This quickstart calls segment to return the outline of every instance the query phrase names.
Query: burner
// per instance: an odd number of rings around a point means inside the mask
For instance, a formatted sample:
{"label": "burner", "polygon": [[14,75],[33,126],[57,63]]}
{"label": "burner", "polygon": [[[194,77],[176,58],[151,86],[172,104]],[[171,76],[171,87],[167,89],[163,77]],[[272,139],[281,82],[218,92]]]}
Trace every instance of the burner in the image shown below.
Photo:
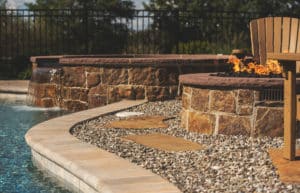
{"label": "burner", "polygon": [[228,77],[237,77],[254,78],[282,78],[282,74],[275,74],[271,73],[268,75],[252,73],[242,72],[220,72],[216,73],[210,74],[211,76]]}

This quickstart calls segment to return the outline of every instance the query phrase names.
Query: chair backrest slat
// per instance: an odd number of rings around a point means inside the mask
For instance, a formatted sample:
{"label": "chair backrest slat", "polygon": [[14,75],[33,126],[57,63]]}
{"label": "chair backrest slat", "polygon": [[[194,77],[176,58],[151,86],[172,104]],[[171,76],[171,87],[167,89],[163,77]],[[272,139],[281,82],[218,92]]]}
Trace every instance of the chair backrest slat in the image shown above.
{"label": "chair backrest slat", "polygon": [[298,30],[297,43],[297,47],[296,45],[297,49],[296,47],[296,53],[300,53],[300,20],[298,23]]}
{"label": "chair backrest slat", "polygon": [[258,20],[258,35],[259,51],[259,57],[260,61],[265,61],[266,59],[266,33],[265,20]]}
{"label": "chair backrest slat", "polygon": [[254,59],[263,64],[267,63],[266,62],[266,56],[267,52],[283,53],[285,52],[296,53],[300,53],[300,18],[278,17],[268,17],[266,18],[262,18],[250,21],[250,28],[252,48],[252,52]]}
{"label": "chair backrest slat", "polygon": [[298,23],[299,23],[298,19],[294,18],[292,18],[291,21],[291,25],[290,40],[289,52],[292,53],[296,53],[297,42],[298,28]]}
{"label": "chair backrest slat", "polygon": [[258,60],[259,55],[258,50],[259,52],[258,37],[258,30],[257,23],[258,22],[254,21],[250,23],[250,33],[251,37],[252,53],[255,60]]}
{"label": "chair backrest slat", "polygon": [[266,17],[266,51],[269,52],[274,52],[274,24],[273,19],[272,17],[268,17],[267,19]]}
{"label": "chair backrest slat", "polygon": [[288,52],[289,50],[290,34],[290,18],[285,17],[283,18],[282,29],[282,47],[281,52]]}
{"label": "chair backrest slat", "polygon": [[282,22],[282,18],[280,18],[276,17],[275,19],[274,17],[274,52],[281,52],[281,40],[282,36],[281,34]]}

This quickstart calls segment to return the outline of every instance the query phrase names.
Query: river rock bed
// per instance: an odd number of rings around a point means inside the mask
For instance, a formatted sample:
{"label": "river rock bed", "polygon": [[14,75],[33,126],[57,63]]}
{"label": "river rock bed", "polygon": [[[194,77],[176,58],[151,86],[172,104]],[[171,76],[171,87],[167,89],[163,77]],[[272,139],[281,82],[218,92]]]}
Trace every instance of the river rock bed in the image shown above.
{"label": "river rock bed", "polygon": [[[214,135],[210,136],[197,133],[189,132],[180,127],[180,121],[181,101],[177,100],[160,102],[149,102],[139,106],[127,110],[132,111],[143,112],[147,115],[161,115],[171,118],[166,121],[170,126],[166,129],[159,129],[155,128],[147,129],[122,129],[108,128],[107,125],[110,121],[124,119],[113,115],[109,115],[76,125],[70,132],[79,139],[116,154],[121,157],[127,159],[136,164],[150,170],[168,180],[179,188],[183,192],[271,192],[300,192],[300,185],[286,184],[281,182],[271,161],[267,152],[268,148],[272,147],[276,148],[281,147],[283,143],[282,138],[272,138],[268,137],[258,138],[252,138],[241,136],[236,136]],[[122,140],[121,136],[132,135],[147,134],[149,133],[161,133],[183,138],[206,146],[205,150],[181,152],[167,152],[160,150],[147,147],[130,141]]]}

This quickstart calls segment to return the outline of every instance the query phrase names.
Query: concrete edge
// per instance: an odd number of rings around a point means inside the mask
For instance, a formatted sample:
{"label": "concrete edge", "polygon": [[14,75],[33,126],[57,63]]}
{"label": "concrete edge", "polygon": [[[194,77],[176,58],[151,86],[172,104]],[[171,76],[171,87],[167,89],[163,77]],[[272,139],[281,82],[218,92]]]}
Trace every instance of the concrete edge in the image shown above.
{"label": "concrete edge", "polygon": [[1,93],[0,91],[0,99],[2,103],[7,104],[24,104],[26,103],[27,95],[25,94],[21,94],[5,93]]}
{"label": "concrete edge", "polygon": [[29,81],[30,80],[0,80],[0,93],[13,94],[18,94],[23,95],[21,94],[26,94],[28,93]]}
{"label": "concrete edge", "polygon": [[7,90],[3,89],[0,89],[0,93],[13,94],[19,95],[17,94],[21,95],[25,94],[25,95],[29,92],[27,91],[21,91],[15,90],[5,89]]}
{"label": "concrete edge", "polygon": [[67,184],[71,185],[73,191],[78,192],[124,193],[122,192],[133,193],[138,193],[143,192],[148,193],[175,193],[180,192],[177,187],[170,183],[166,180],[157,175],[113,154],[103,150],[97,147],[80,141],[69,133],[70,129],[77,124],[94,118],[119,111],[145,103],[145,100],[135,101],[123,101],[92,109],[71,114],[46,121],[33,127],[26,133],[25,138],[27,143],[32,150],[32,156],[35,164],[63,181]]}

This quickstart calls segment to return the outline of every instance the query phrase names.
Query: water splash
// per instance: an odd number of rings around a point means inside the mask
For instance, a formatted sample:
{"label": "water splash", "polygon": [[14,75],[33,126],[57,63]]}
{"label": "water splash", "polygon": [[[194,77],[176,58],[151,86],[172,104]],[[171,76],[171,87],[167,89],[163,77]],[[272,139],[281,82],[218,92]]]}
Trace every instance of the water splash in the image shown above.
{"label": "water splash", "polygon": [[12,106],[13,109],[17,111],[60,111],[63,110],[58,107],[47,108],[37,107],[30,106],[24,105],[15,105],[17,106]]}

